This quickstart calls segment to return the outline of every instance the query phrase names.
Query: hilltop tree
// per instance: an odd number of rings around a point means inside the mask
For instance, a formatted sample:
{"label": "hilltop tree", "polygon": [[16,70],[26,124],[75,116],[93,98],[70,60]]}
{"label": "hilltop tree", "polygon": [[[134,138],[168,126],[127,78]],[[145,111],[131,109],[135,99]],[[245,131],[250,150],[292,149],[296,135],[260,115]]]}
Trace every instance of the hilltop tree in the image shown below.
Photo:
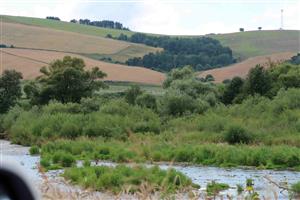
{"label": "hilltop tree", "polygon": [[54,20],[59,21],[60,21],[60,18],[58,17],[51,16],[47,16],[46,19]]}
{"label": "hilltop tree", "polygon": [[0,78],[0,113],[3,113],[7,112],[10,107],[15,105],[16,102],[18,98],[20,98],[22,94],[21,89],[21,84],[22,74],[19,72],[14,71],[16,70],[5,70]]}
{"label": "hilltop tree", "polygon": [[240,28],[239,30],[240,32],[244,32],[244,28]]}
{"label": "hilltop tree", "polygon": [[94,67],[89,71],[84,71],[85,65],[83,60],[79,58],[73,58],[69,56],[65,56],[62,60],[57,60],[51,63],[49,67],[44,67],[40,70],[43,75],[37,78],[38,83],[36,85],[26,86],[28,89],[27,95],[31,93],[31,97],[34,98],[34,102],[41,104],[45,104],[51,100],[55,100],[59,101],[63,103],[72,102],[80,102],[81,98],[86,97],[92,96],[93,92],[105,86],[105,84],[99,80],[103,78],[107,75],[101,71],[100,71],[98,67]]}
{"label": "hilltop tree", "polygon": [[258,30],[262,30],[262,27],[258,27]]}

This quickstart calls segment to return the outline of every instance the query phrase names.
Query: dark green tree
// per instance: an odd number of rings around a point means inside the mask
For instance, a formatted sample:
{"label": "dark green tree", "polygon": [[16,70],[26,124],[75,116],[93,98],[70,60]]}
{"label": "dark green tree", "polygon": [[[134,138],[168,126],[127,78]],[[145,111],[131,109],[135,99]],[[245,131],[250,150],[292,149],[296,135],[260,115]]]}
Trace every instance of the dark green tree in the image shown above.
{"label": "dark green tree", "polygon": [[101,71],[100,71],[98,67],[94,67],[89,71],[84,71],[85,65],[83,60],[79,58],[73,58],[69,56],[65,56],[62,60],[57,60],[51,63],[49,67],[44,67],[40,70],[43,75],[37,78],[38,82],[36,85],[39,88],[30,88],[31,93],[33,97],[37,97],[37,102],[40,104],[44,104],[52,100],[57,100],[63,103],[72,102],[80,103],[81,98],[87,97],[91,97],[94,91],[95,91],[106,86],[100,79],[104,78],[107,75]]}
{"label": "dark green tree", "polygon": [[166,79],[163,84],[163,87],[166,88],[170,87],[172,83],[173,82],[177,80],[183,80],[195,78],[194,71],[192,67],[190,66],[186,66],[181,69],[174,69],[170,72],[168,74]]}
{"label": "dark green tree", "polygon": [[234,77],[230,82],[228,85],[226,85],[224,93],[222,97],[222,100],[224,104],[231,104],[236,97],[242,92],[242,88],[244,83],[244,80],[242,78],[238,77]]}
{"label": "dark green tree", "polygon": [[22,74],[19,72],[14,71],[16,70],[5,70],[1,76],[0,79],[0,113],[4,113],[8,111],[10,107],[15,105],[16,101],[20,98],[22,94],[21,89],[21,84]]}
{"label": "dark green tree", "polygon": [[139,106],[148,108],[153,110],[157,110],[157,101],[155,96],[154,95],[145,93],[146,94],[143,94],[137,97],[136,102]]}
{"label": "dark green tree", "polygon": [[132,105],[135,105],[136,104],[136,100],[138,96],[142,94],[143,92],[139,86],[138,85],[134,85],[132,86],[128,89],[125,92],[125,98],[126,102]]}
{"label": "dark green tree", "polygon": [[270,91],[272,87],[271,82],[272,84],[272,80],[270,74],[270,73],[261,66],[260,65],[256,65],[256,67],[251,69],[248,74],[246,79],[245,86],[245,92],[250,95],[259,94],[263,96],[268,96],[268,92]]}
{"label": "dark green tree", "polygon": [[206,82],[210,82],[215,81],[215,77],[214,79],[213,75],[209,74],[207,76],[206,74],[205,81]]}

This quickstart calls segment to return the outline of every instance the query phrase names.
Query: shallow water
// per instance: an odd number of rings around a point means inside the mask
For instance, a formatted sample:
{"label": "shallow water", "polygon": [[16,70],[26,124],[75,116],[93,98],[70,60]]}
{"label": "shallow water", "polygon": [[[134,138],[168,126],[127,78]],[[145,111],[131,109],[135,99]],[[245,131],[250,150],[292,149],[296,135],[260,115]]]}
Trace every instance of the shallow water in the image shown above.
{"label": "shallow water", "polygon": [[[236,186],[238,184],[245,185],[246,179],[250,178],[254,180],[254,185],[255,191],[259,192],[260,196],[270,199],[275,199],[274,192],[278,195],[278,199],[288,199],[288,193],[285,191],[281,193],[279,189],[272,184],[264,177],[267,176],[277,183],[284,185],[294,183],[300,180],[300,172],[286,171],[263,170],[247,169],[237,169],[235,168],[229,169],[213,167],[195,166],[170,166],[166,164],[162,164],[158,165],[163,169],[171,167],[183,173],[192,179],[193,182],[198,184],[204,189],[207,183],[214,181],[228,184],[231,188],[223,192],[224,198],[225,200],[227,194],[237,197]],[[30,156],[28,152],[29,148],[11,144],[10,141],[0,140],[0,163],[11,161],[16,162],[23,170],[26,175],[35,183],[42,181],[40,175],[36,166],[39,161],[39,156]],[[58,175],[61,171],[52,171],[46,175],[54,177]],[[100,165],[113,166],[117,164],[109,162],[102,162],[97,164]]]}

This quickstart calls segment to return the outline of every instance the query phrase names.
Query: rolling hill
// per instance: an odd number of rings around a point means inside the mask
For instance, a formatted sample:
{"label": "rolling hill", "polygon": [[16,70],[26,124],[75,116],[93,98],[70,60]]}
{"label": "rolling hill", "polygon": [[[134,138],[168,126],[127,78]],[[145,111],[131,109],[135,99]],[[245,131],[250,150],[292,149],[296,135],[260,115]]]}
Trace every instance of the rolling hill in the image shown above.
{"label": "rolling hill", "polygon": [[[158,51],[161,49],[143,45],[110,39],[103,37],[104,32],[102,30],[108,31],[109,29],[95,27],[58,21],[42,19],[35,19],[39,22],[44,22],[44,24],[58,24],[61,29],[55,28],[51,26],[39,26],[43,23],[33,23],[29,25],[24,23],[36,18],[24,18],[21,24],[17,21],[11,22],[4,15],[2,26],[2,40],[4,44],[13,45],[16,47],[46,50],[52,50],[70,53],[83,54],[86,56],[97,56],[97,58],[106,57],[111,57],[114,61],[124,62],[129,58],[142,56],[150,52]],[[77,27],[81,30],[93,28],[91,30],[100,29],[101,34],[98,36],[91,34],[86,34],[81,31],[76,32],[75,28],[71,31],[63,30],[63,27],[68,27],[69,23],[73,27]],[[11,17],[14,19],[23,19],[22,17]],[[114,32],[118,30],[110,29]]]}
{"label": "rolling hill", "polygon": [[247,59],[243,61],[226,67],[209,70],[204,71],[199,73],[198,77],[204,77],[209,74],[213,75],[215,79],[216,80],[214,81],[219,83],[226,79],[231,79],[236,76],[245,77],[250,69],[254,67],[258,64],[268,67],[268,62],[280,62],[289,59],[296,54],[293,52],[284,52],[282,53],[277,53],[269,55],[252,57]]}
{"label": "rolling hill", "polygon": [[[4,60],[3,64],[4,68],[14,68],[18,69],[24,73],[25,78],[35,78],[38,74],[38,68],[49,63],[53,59],[61,58],[65,55],[77,56],[82,58],[87,62],[88,66],[97,65],[108,74],[107,80],[120,81],[128,81],[155,84],[160,84],[164,78],[164,74],[140,67],[131,67],[99,61],[99,59],[110,57],[115,61],[124,62],[129,58],[140,57],[150,52],[160,51],[162,49],[139,44],[104,38],[108,33],[115,37],[122,33],[129,36],[135,33],[131,31],[102,28],[59,21],[36,18],[11,16],[1,15],[2,22],[2,43],[18,47],[13,49],[3,49],[2,53]],[[205,35],[220,41],[223,45],[228,46],[233,50],[234,55],[240,62],[227,67],[201,72],[199,76],[204,76],[208,74],[212,74],[218,82],[237,76],[245,76],[250,68],[254,67],[257,64],[264,64],[269,56],[274,61],[287,59],[300,50],[300,31],[286,30],[275,30],[273,31],[252,31],[224,34],[215,34]]]}
{"label": "rolling hill", "polygon": [[267,30],[265,31],[252,31],[232,33],[227,34],[207,35],[220,41],[222,45],[229,46],[233,51],[234,56],[240,60],[244,60],[248,58],[256,56],[269,55],[274,53],[287,52],[300,52],[300,30]]}
{"label": "rolling hill", "polygon": [[99,61],[82,56],[70,53],[57,52],[51,51],[38,50],[22,49],[8,48],[6,49],[0,49],[2,55],[2,59],[3,69],[14,69],[21,72],[23,75],[24,79],[31,79],[35,78],[40,75],[39,71],[41,67],[46,66],[51,62],[56,59],[61,59],[65,56],[75,56],[84,59],[88,69],[96,66],[100,68],[103,72],[107,73],[105,80],[130,82],[151,84],[158,85],[162,84],[162,83],[165,78],[165,74],[141,67],[133,67]]}
{"label": "rolling hill", "polygon": [[1,15],[2,21],[4,22],[21,24],[34,26],[47,28],[64,31],[77,33],[86,35],[97,36],[105,37],[107,34],[111,34],[113,36],[118,36],[122,33],[131,36],[134,32],[130,31],[113,29],[104,28],[92,26],[78,24],[61,21],[52,20],[40,18],[27,17],[19,16],[15,16]]}

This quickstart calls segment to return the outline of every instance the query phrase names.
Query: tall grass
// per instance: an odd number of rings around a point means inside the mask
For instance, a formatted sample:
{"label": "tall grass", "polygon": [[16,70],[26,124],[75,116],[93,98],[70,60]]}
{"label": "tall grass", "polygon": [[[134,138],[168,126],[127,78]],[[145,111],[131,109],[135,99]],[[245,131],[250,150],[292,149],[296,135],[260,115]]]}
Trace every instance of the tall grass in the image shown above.
{"label": "tall grass", "polygon": [[260,146],[238,145],[216,144],[201,144],[191,146],[187,144],[176,145],[165,142],[151,141],[144,138],[138,141],[137,139],[133,142],[107,141],[106,142],[99,140],[95,141],[91,141],[87,139],[81,138],[76,141],[62,140],[46,144],[42,148],[42,158],[46,158],[53,161],[53,156],[58,152],[63,152],[72,154],[79,160],[95,160],[96,162],[100,160],[108,160],[116,162],[147,162],[174,161],[180,163],[184,162],[184,163],[219,166],[225,167],[242,166],[252,166],[265,169],[282,169],[287,168],[300,170],[300,152],[299,148],[282,145],[278,146]]}
{"label": "tall grass", "polygon": [[199,188],[199,186],[192,183],[191,179],[190,179],[181,173],[171,169],[167,171],[166,170],[162,170],[157,166],[149,168],[141,166],[128,167],[123,165],[119,165],[115,167],[99,166],[94,167],[72,168],[66,169],[63,175],[65,178],[69,179],[74,183],[78,184],[86,188],[91,188],[98,191],[105,191],[109,190],[116,194],[120,193],[123,190],[127,189],[130,193],[134,193],[141,192],[141,187],[144,183],[151,187],[150,193],[160,192],[164,194],[177,193],[175,192],[189,190],[193,188]]}

